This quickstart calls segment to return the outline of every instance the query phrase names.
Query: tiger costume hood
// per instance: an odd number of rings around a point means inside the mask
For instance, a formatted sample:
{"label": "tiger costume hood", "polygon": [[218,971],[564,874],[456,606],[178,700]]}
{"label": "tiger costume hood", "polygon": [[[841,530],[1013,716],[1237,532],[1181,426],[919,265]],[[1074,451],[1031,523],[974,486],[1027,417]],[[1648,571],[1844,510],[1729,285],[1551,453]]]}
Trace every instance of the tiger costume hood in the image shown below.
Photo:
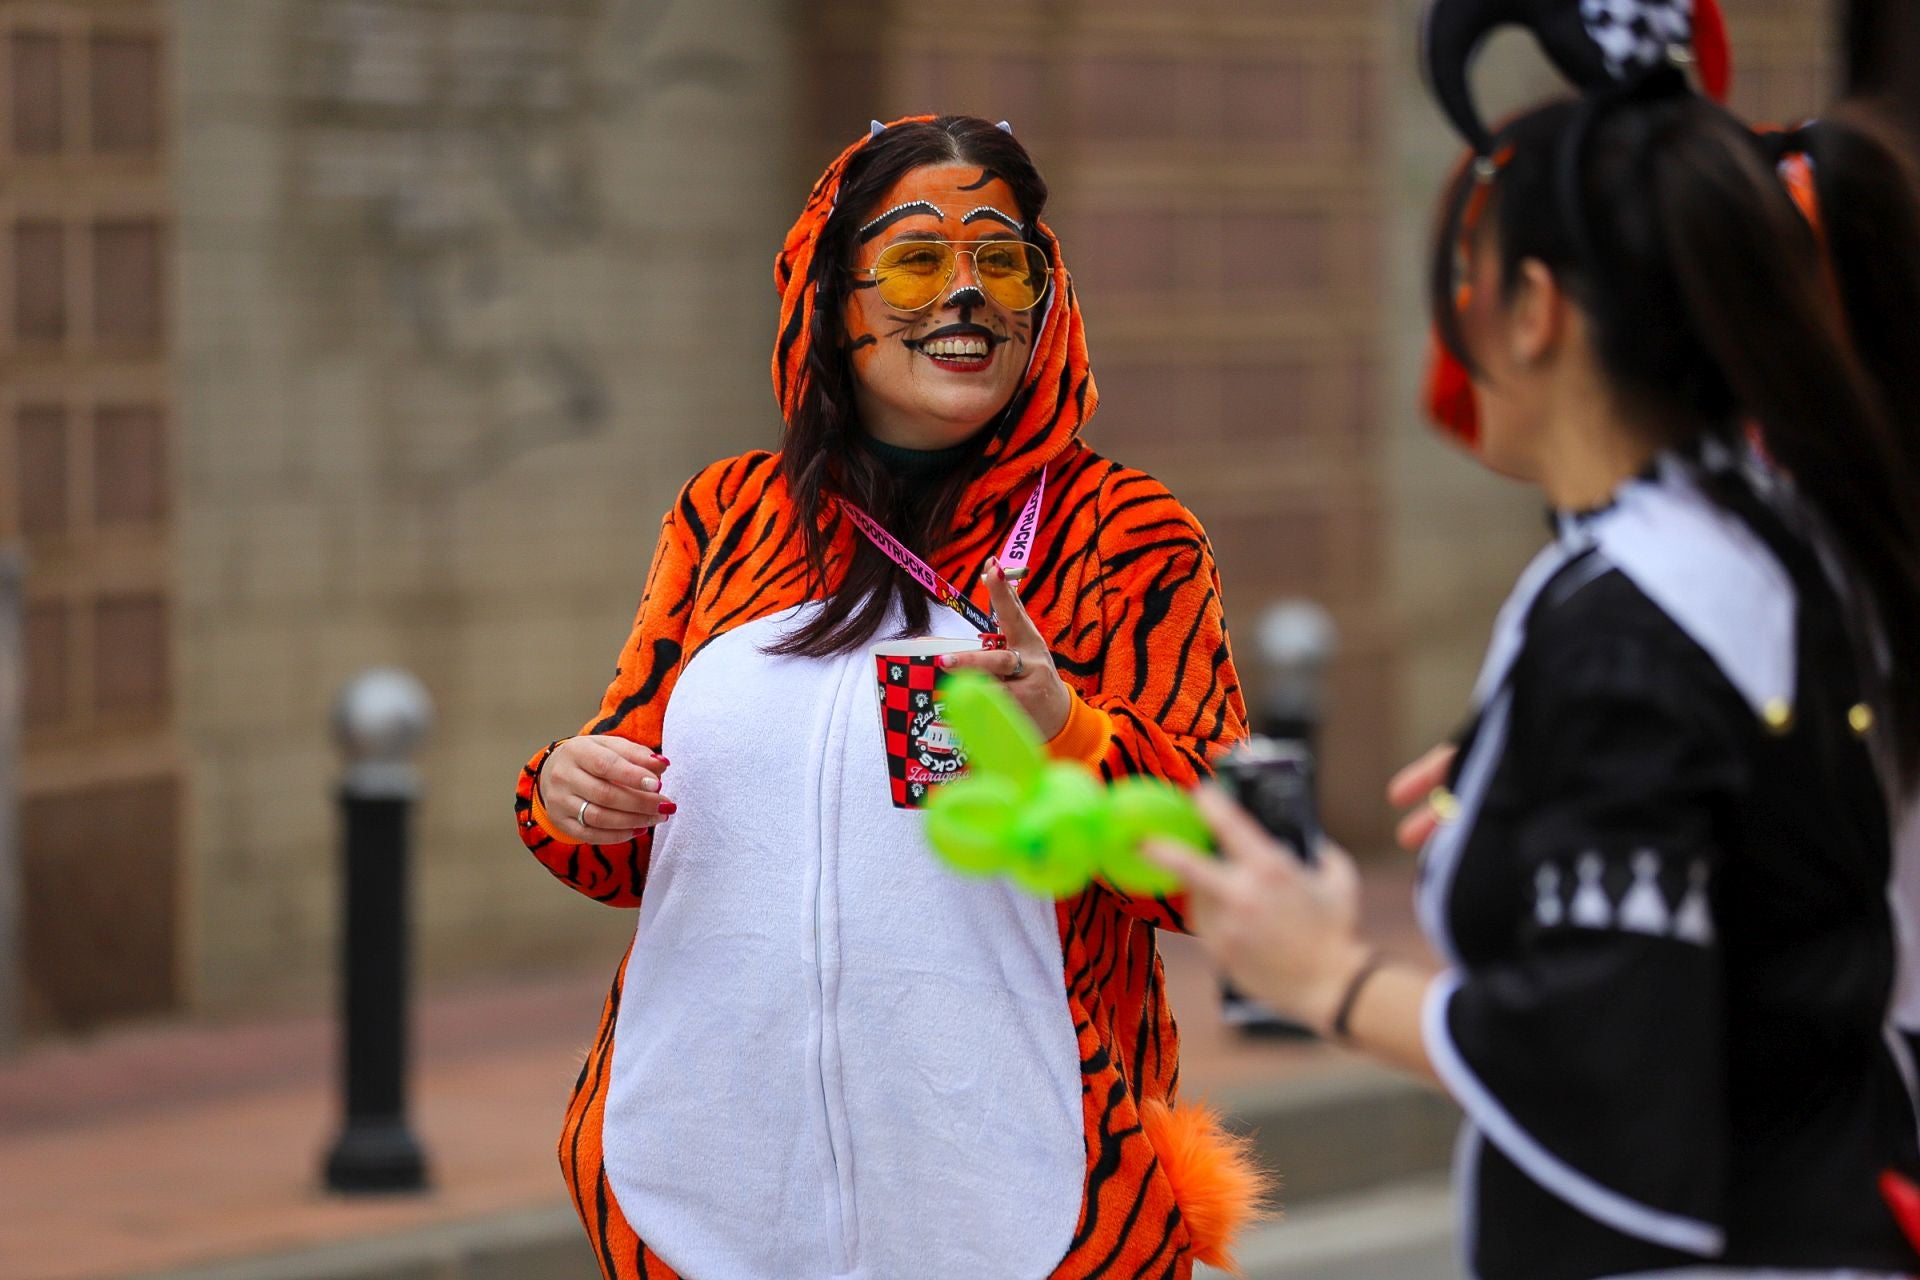
{"label": "tiger costume hood", "polygon": [[[994,425],[984,450],[984,473],[963,502],[957,526],[995,517],[989,507],[1023,491],[1042,470],[1075,445],[1081,428],[1094,413],[1098,396],[1088,356],[1081,310],[1056,237],[1044,221],[1034,220],[1032,238],[1048,254],[1054,283],[1042,305],[1046,311],[1037,327],[1028,365],[1012,400]],[[837,265],[818,262],[814,252],[839,196],[842,178],[850,160],[888,128],[934,121],[938,117],[922,115],[881,123],[839,155],[813,187],[804,208],[788,232],[775,262],[774,285],[780,296],[780,323],[772,364],[775,394],[785,419],[793,418],[804,386],[820,273]],[[1006,519],[993,520],[994,527],[1004,528]]]}
{"label": "tiger costume hood", "polygon": [[[539,797],[544,748],[520,771],[516,829],[539,862],[581,894],[640,913],[566,1116],[560,1149],[564,1173],[607,1280],[676,1276],[1189,1275],[1196,1260],[1220,1265],[1266,1188],[1247,1151],[1205,1108],[1175,1105],[1179,1043],[1154,939],[1158,928],[1184,928],[1178,900],[1131,897],[1103,884],[1053,903],[993,881],[953,879],[926,848],[919,813],[891,807],[865,650],[821,659],[770,656],[766,647],[817,605],[776,452],[754,452],[714,463],[690,480],[667,515],[616,675],[582,733],[622,735],[673,757],[663,785],[679,809],[665,824],[608,847],[570,842]],[[1048,750],[1111,777],[1139,772],[1190,784],[1246,729],[1210,548],[1198,523],[1156,480],[1100,457],[1079,436],[1097,401],[1077,299],[1055,235],[1039,222],[1029,232],[1054,267],[1028,364],[961,501],[951,541],[926,557],[936,571],[984,601],[979,575],[1044,467],[1048,486],[1023,600],[1073,695],[1073,713]],[[848,161],[874,134],[844,151],[815,185],[775,264],[781,304],[772,380],[786,418],[799,402],[820,272],[814,256]],[[827,568],[843,569],[857,534],[840,520]],[[956,615],[936,609],[934,634],[971,635]],[[756,1207],[732,1222],[710,1220],[726,1204]]]}

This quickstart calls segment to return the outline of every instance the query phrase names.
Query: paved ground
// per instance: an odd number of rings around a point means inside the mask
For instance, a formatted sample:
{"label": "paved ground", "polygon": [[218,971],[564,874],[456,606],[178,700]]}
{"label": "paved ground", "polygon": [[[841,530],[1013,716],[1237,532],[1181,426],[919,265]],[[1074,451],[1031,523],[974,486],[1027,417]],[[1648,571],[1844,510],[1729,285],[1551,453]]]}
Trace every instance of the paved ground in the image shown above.
{"label": "paved ground", "polygon": [[[1309,1204],[1290,1214],[1285,1222],[1263,1229],[1237,1251],[1242,1280],[1461,1280],[1453,1222],[1453,1201],[1444,1178],[1402,1181],[1365,1192]],[[1200,1267],[1195,1280],[1227,1280],[1226,1274]]]}
{"label": "paved ground", "polygon": [[[98,1280],[204,1270],[230,1258],[259,1260],[227,1271],[232,1279],[289,1280],[315,1270],[276,1269],[271,1261],[321,1250],[372,1257],[397,1238],[462,1240],[552,1223],[565,1205],[553,1153],[561,1108],[586,1048],[615,958],[602,970],[471,990],[430,992],[418,1009],[414,1124],[432,1163],[434,1189],[422,1195],[344,1200],[321,1190],[317,1170],[338,1123],[332,1022],[315,1015],[226,1026],[181,1025],[118,1031],[80,1043],[42,1045],[0,1066],[0,1275],[10,1280]],[[1219,1024],[1212,979],[1192,942],[1173,938],[1167,944],[1170,987],[1184,1030],[1183,1080],[1188,1095],[1216,1095],[1241,1110],[1264,1090],[1353,1073],[1352,1059],[1323,1045],[1246,1041]],[[1384,863],[1370,885],[1369,912],[1396,950],[1419,951],[1407,917],[1407,867]],[[1425,1277],[1427,1273],[1381,1271],[1370,1280]],[[532,1278],[511,1264],[497,1276]],[[424,1279],[453,1273],[430,1268],[416,1272]]]}

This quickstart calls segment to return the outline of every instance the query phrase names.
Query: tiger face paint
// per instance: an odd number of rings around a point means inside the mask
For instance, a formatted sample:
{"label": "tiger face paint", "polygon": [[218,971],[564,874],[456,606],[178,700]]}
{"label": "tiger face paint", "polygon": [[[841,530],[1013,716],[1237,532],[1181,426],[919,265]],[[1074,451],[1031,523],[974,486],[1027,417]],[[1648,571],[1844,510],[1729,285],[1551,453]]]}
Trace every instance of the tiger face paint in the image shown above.
{"label": "tiger face paint", "polygon": [[[950,280],[931,304],[912,312],[888,306],[870,280],[857,274],[843,316],[856,384],[856,401],[864,428],[877,439],[910,448],[941,449],[968,439],[1002,410],[1013,396],[1028,362],[1034,331],[1046,308],[1015,313],[998,303],[981,288],[971,254],[960,252]],[[944,241],[963,247],[991,240],[1022,240],[1029,234],[1010,187],[1002,179],[973,165],[923,166],[904,175],[861,220],[850,265],[857,272],[871,268],[884,248],[903,241]]]}

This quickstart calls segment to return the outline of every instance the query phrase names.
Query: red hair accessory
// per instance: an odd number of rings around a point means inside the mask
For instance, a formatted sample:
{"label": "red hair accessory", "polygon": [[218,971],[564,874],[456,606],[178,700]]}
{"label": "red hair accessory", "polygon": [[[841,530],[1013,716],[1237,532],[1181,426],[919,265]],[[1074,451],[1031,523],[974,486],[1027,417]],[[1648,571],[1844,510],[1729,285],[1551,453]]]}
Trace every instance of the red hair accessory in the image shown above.
{"label": "red hair accessory", "polygon": [[1890,1169],[1883,1172],[1879,1180],[1881,1193],[1906,1237],[1916,1250],[1920,1250],[1920,1185]]}
{"label": "red hair accessory", "polygon": [[1428,361],[1422,396],[1423,408],[1430,422],[1444,434],[1473,449],[1480,439],[1477,401],[1468,371],[1453,355],[1435,332],[1430,334]]}
{"label": "red hair accessory", "polygon": [[1776,170],[1782,183],[1802,215],[1825,247],[1825,235],[1812,159],[1803,150],[1786,153],[1779,161]]}
{"label": "red hair accessory", "polygon": [[1846,325],[1846,310],[1844,296],[1832,256],[1819,197],[1814,160],[1804,149],[1800,134],[1813,122],[1808,122],[1792,132],[1780,135],[1784,148],[1776,166],[1776,174],[1800,213],[1813,231],[1821,262],[1822,276],[1830,299],[1835,306],[1842,325]]}
{"label": "red hair accessory", "polygon": [[[1477,402],[1468,370],[1442,340],[1437,324],[1430,329],[1427,371],[1422,392],[1422,406],[1429,420],[1445,435],[1472,449],[1480,440]],[[1465,198],[1459,220],[1458,251],[1464,254],[1491,201],[1494,176],[1512,157],[1512,147],[1500,148],[1487,162],[1469,152],[1455,173],[1454,183],[1462,181],[1464,167],[1474,165],[1475,179]],[[1471,285],[1462,282],[1453,298],[1456,312],[1463,312],[1471,300]]]}

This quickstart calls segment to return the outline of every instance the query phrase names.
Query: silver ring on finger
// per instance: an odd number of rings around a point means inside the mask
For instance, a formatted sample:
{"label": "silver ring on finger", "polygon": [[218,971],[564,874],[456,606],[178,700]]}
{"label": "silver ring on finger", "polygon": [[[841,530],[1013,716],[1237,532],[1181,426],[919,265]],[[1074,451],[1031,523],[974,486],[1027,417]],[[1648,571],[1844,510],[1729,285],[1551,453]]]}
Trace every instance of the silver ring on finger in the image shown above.
{"label": "silver ring on finger", "polygon": [[576,817],[577,824],[584,828],[587,826],[586,819],[587,811],[591,803],[589,800],[583,799]]}
{"label": "silver ring on finger", "polygon": [[1023,678],[1026,673],[1023,658],[1018,650],[1010,650],[1014,659],[1014,668],[1008,678],[1010,680],[1017,680]]}

